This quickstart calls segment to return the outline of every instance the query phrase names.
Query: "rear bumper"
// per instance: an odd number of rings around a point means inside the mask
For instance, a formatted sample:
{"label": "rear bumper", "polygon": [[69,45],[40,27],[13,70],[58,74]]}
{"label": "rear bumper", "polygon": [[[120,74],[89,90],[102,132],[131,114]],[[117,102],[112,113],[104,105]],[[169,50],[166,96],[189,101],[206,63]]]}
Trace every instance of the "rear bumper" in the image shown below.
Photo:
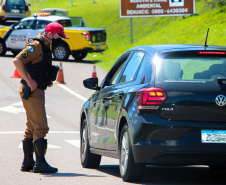
{"label": "rear bumper", "polygon": [[108,49],[108,45],[105,44],[105,43],[102,43],[98,44],[92,44],[88,47],[85,47],[85,50],[90,53],[97,52],[102,52]]}
{"label": "rear bumper", "polygon": [[226,164],[226,149],[224,148],[204,148],[200,147],[196,148],[192,147],[170,147],[154,146],[140,145],[138,146],[133,146],[133,152],[135,160],[137,163],[158,164],[186,165],[190,164],[190,165],[194,164],[198,165],[222,164]]}
{"label": "rear bumper", "polygon": [[26,17],[24,16],[26,15],[6,15],[2,18],[1,19],[5,21],[6,20],[20,20]]}
{"label": "rear bumper", "polygon": [[[226,143],[202,143],[202,130],[226,130],[226,123],[217,123],[183,122],[175,122],[162,119],[156,116],[152,116],[152,121],[144,122],[145,120],[143,116],[138,116],[140,121],[139,128],[131,135],[134,158],[137,163],[160,164],[215,164],[219,164],[226,163]],[[138,122],[137,120],[133,126],[133,122],[130,123],[133,128],[134,126],[138,127]],[[149,118],[151,116],[146,116]]]}

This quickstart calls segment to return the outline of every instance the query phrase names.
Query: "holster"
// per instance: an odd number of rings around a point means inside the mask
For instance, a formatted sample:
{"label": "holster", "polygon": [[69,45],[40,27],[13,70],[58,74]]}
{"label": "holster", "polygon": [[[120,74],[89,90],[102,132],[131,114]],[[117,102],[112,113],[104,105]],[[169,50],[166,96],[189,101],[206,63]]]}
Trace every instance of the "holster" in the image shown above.
{"label": "holster", "polygon": [[23,96],[22,98],[26,99],[24,100],[28,100],[28,99],[32,93],[31,89],[28,85],[26,81],[23,79],[21,79],[21,82],[24,86],[23,90],[22,90],[24,95]]}

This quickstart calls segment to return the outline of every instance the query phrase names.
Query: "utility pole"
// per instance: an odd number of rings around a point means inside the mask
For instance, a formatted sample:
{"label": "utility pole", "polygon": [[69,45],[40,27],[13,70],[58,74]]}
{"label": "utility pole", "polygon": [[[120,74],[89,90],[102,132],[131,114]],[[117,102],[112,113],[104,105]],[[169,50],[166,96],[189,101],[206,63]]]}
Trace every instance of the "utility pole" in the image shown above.
{"label": "utility pole", "polygon": [[73,0],[71,0],[71,6],[73,6]]}

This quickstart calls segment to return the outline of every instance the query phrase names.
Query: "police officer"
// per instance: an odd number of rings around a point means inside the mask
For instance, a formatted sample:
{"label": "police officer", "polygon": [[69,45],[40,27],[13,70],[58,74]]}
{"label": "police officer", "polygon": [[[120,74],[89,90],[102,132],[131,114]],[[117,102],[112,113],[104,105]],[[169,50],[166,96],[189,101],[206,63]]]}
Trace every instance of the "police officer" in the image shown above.
{"label": "police officer", "polygon": [[[27,118],[26,125],[26,129],[24,135],[23,143],[24,159],[22,164],[21,171],[28,171],[33,170],[34,173],[54,173],[58,171],[58,169],[50,166],[45,159],[45,155],[47,147],[47,140],[43,138],[45,137],[49,130],[46,114],[45,107],[45,96],[44,91],[47,87],[51,87],[53,82],[56,78],[57,73],[58,69],[54,66],[52,66],[52,56],[50,48],[51,44],[54,47],[55,44],[60,43],[61,38],[68,38],[64,33],[63,26],[58,23],[54,22],[49,24],[45,27],[45,32],[40,34],[32,41],[28,42],[23,50],[17,55],[13,61],[16,68],[22,77],[21,84],[19,91],[24,107],[26,111]],[[36,161],[34,161],[33,156],[34,151],[36,156]]]}

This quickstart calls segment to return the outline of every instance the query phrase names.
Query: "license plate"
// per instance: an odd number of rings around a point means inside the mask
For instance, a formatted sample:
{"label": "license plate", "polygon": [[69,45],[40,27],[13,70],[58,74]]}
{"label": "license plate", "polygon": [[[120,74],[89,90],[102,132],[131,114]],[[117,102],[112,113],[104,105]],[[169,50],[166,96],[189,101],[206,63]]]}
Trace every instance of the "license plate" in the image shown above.
{"label": "license plate", "polygon": [[226,143],[226,130],[202,130],[201,133],[201,139],[202,143]]}
{"label": "license plate", "polygon": [[12,9],[11,12],[14,13],[20,13],[20,10],[16,9]]}

